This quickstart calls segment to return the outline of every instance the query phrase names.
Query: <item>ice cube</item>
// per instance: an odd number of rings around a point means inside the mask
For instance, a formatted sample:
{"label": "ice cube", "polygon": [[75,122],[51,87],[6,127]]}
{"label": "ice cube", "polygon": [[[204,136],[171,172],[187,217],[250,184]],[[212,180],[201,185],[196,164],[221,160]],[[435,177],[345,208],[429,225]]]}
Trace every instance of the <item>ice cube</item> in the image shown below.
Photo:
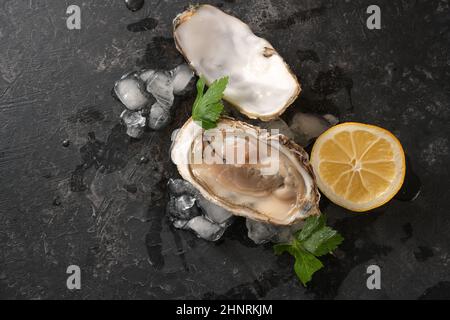
{"label": "ice cube", "polygon": [[324,116],[322,117],[326,120],[333,126],[337,125],[339,123],[339,119],[335,116],[331,114],[327,114],[323,115]]}
{"label": "ice cube", "polygon": [[172,132],[171,137],[171,145],[169,151],[169,155],[172,155],[172,151],[175,144],[175,142],[179,132],[180,132],[180,129],[176,129]]}
{"label": "ice cube", "polygon": [[146,85],[146,90],[153,95],[153,96],[161,106],[167,107],[170,112],[170,106],[172,106],[174,101],[173,84],[173,80],[172,76],[170,72],[162,71],[157,71],[147,80]]}
{"label": "ice cube", "polygon": [[185,228],[189,229],[195,232],[198,237],[208,241],[216,241],[220,239],[225,231],[226,228],[224,228],[210,221],[202,216],[197,216],[189,221],[186,225]]}
{"label": "ice cube", "polygon": [[167,208],[167,212],[171,221],[175,228],[192,230],[201,238],[210,241],[218,241],[233,220],[233,215],[226,210],[208,201],[187,181],[180,179],[170,179],[168,183],[170,198]]}
{"label": "ice cube", "polygon": [[231,224],[233,216],[230,212],[223,208],[207,200],[202,196],[200,195],[198,199],[198,204],[202,210],[202,211],[206,217],[207,217],[212,221],[218,224]]}
{"label": "ice cube", "polygon": [[186,229],[186,225],[188,224],[189,220],[177,220],[173,221],[173,226],[178,229]]}
{"label": "ice cube", "polygon": [[322,116],[317,114],[313,114],[298,112],[300,113],[295,114],[292,120],[290,127],[294,134],[295,135],[294,140],[302,146],[306,146],[310,144],[312,140],[320,136],[324,132],[332,126],[330,122]]}
{"label": "ice cube", "polygon": [[233,216],[230,212],[223,208],[214,204],[206,199],[188,182],[184,180],[180,179],[169,179],[168,185],[169,191],[171,195],[181,197],[179,196],[187,195],[195,197],[197,201],[197,205],[201,208],[203,214],[209,218],[212,221],[219,224],[227,223]]}
{"label": "ice cube", "polygon": [[158,130],[162,129],[169,124],[169,123],[171,119],[171,115],[170,108],[167,107],[162,105],[158,102],[156,102],[151,108],[149,116],[149,127],[154,130]]}
{"label": "ice cube", "polygon": [[176,199],[176,208],[180,211],[184,211],[190,209],[195,206],[195,201],[197,200],[193,197],[188,195],[183,195],[177,198]]}
{"label": "ice cube", "polygon": [[195,195],[196,191],[194,187],[190,183],[185,180],[181,179],[169,179],[168,184],[169,191],[171,195],[178,196],[185,194],[191,195]]}
{"label": "ice cube", "polygon": [[183,195],[179,197],[172,197],[170,198],[167,210],[169,215],[170,220],[174,221],[179,220],[189,220],[201,214],[201,213],[197,206],[195,202],[197,200],[193,197],[188,195]]}
{"label": "ice cube", "polygon": [[302,228],[303,222],[288,226],[278,226],[262,222],[256,221],[250,219],[246,219],[246,224],[248,231],[248,237],[256,244],[261,244],[269,242],[278,243],[289,243],[293,238],[298,230]]}
{"label": "ice cube", "polygon": [[191,81],[194,77],[194,73],[190,67],[186,64],[181,64],[171,71],[171,72],[173,76],[173,91],[175,95],[181,95],[191,86],[188,86]]}
{"label": "ice cube", "polygon": [[[174,226],[178,228],[177,225],[184,225],[192,218],[201,214],[201,212],[196,203],[195,191],[192,185],[186,181],[181,179],[170,179],[168,183],[168,187],[170,196],[170,200],[167,206],[167,212],[169,216],[169,219],[173,222]],[[183,222],[178,220],[186,220]]]}
{"label": "ice cube", "polygon": [[151,69],[145,69],[139,72],[139,78],[145,83],[152,77],[153,77],[156,71]]}
{"label": "ice cube", "polygon": [[127,135],[128,135],[133,138],[140,138],[142,135],[145,129],[146,122],[146,118],[141,115],[143,114],[139,111],[135,112],[128,110],[124,110],[126,111],[123,111],[120,117],[121,117],[123,121],[127,128]]}
{"label": "ice cube", "polygon": [[258,126],[269,131],[268,133],[271,134],[276,134],[273,132],[270,131],[272,130],[278,130],[280,134],[282,134],[286,136],[291,139],[292,139],[296,136],[295,135],[287,124],[286,122],[281,119],[277,119],[267,122],[259,121],[255,124]]}
{"label": "ice cube", "polygon": [[116,95],[120,101],[124,104],[126,108],[132,111],[136,111],[141,109],[145,107],[149,101],[147,93],[145,91],[145,84],[135,73],[131,73],[124,76],[119,80],[115,83],[114,90]]}
{"label": "ice cube", "polygon": [[301,221],[297,223],[289,226],[276,226],[277,232],[276,236],[272,238],[272,242],[277,243],[288,243],[292,241],[295,236],[296,232],[300,230],[303,226],[305,222]]}
{"label": "ice cube", "polygon": [[246,219],[246,226],[248,230],[248,237],[256,244],[261,244],[266,243],[272,240],[272,238],[276,235],[276,231],[274,227],[272,225],[252,220],[248,219]]}

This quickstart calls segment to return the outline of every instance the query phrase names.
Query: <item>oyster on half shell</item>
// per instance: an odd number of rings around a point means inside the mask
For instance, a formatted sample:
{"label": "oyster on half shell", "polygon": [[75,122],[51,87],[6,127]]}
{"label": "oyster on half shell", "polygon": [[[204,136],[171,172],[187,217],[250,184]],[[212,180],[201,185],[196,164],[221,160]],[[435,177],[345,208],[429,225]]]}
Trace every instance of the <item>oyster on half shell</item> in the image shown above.
{"label": "oyster on half shell", "polygon": [[278,225],[290,225],[300,221],[309,216],[320,214],[318,204],[320,197],[313,172],[308,160],[308,156],[304,150],[283,135],[267,131],[233,119],[224,117],[219,120],[217,128],[205,131],[190,118],[174,137],[174,141],[171,151],[172,160],[177,166],[182,177],[193,185],[208,200],[226,209],[235,215],[242,216],[255,220]]}
{"label": "oyster on half shell", "polygon": [[174,36],[177,48],[183,54],[197,74],[203,76],[208,84],[219,78],[229,76],[229,83],[224,94],[225,99],[250,118],[266,121],[276,118],[284,112],[286,108],[290,106],[298,96],[301,89],[296,77],[281,57],[267,40],[257,37],[244,22],[210,5],[193,6],[175,18],[174,23]]}

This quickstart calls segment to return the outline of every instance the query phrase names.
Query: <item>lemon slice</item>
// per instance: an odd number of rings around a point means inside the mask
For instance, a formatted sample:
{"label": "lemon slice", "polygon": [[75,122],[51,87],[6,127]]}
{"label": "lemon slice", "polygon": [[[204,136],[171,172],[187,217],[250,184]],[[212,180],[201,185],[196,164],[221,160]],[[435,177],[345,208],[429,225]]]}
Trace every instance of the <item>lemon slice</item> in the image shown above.
{"label": "lemon slice", "polygon": [[311,163],[317,178],[317,182],[320,189],[332,202],[352,211],[361,212],[370,210],[380,206],[392,199],[402,186],[405,174],[405,157],[403,149],[397,138],[391,132],[379,127],[358,123],[344,123],[331,128],[321,135],[314,144],[311,156]]}

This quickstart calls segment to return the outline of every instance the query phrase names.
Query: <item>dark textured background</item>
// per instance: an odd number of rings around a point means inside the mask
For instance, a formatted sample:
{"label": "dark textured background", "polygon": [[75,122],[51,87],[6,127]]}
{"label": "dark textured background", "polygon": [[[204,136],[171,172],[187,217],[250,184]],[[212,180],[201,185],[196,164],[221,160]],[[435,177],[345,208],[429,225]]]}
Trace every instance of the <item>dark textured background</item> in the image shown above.
{"label": "dark textured background", "polygon": [[[141,141],[130,141],[118,122],[122,107],[109,95],[114,81],[126,72],[144,67],[171,68],[183,61],[174,48],[171,32],[171,20],[188,5],[188,1],[148,1],[141,11],[134,13],[127,10],[122,1],[41,0],[15,1],[2,0],[0,7],[0,298],[125,298],[222,298],[302,299],[329,298],[425,298],[450,296],[449,129],[449,1],[315,1],[261,0],[209,1],[247,22],[257,34],[267,38],[287,60],[301,80],[304,90],[302,96],[291,109],[334,113],[344,120],[362,121],[382,126],[394,132],[402,142],[423,185],[422,195],[414,202],[393,201],[369,214],[353,214],[324,200],[321,205],[331,222],[347,239],[335,256],[325,259],[326,268],[317,273],[307,289],[300,286],[292,271],[292,260],[289,256],[275,257],[270,246],[255,246],[248,240],[242,220],[235,223],[218,243],[208,243],[187,232],[173,230],[165,217],[166,181],[177,173],[168,156],[170,133],[188,117],[194,94],[176,99],[175,120],[164,132],[147,132]],[[75,263],[82,268],[82,290],[71,292],[66,289],[66,267]],[[366,7],[377,3],[382,9],[382,30],[369,30],[365,27]],[[366,290],[366,266],[377,263],[382,269],[382,290]],[[80,5],[82,12],[82,29],[70,31],[66,27],[66,7],[71,4]],[[61,146],[64,139],[72,141],[68,149]],[[149,158],[149,163],[138,163],[142,155]]]}

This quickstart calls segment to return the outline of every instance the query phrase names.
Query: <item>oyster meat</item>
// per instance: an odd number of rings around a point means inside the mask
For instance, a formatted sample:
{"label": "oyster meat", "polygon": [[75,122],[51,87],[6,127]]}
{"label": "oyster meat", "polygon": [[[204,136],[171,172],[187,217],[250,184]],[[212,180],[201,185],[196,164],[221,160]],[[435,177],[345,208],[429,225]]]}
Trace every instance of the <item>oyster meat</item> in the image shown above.
{"label": "oyster meat", "polygon": [[296,77],[281,57],[267,40],[257,37],[244,22],[210,5],[201,5],[192,7],[175,18],[174,23],[174,37],[178,50],[183,54],[197,74],[204,77],[208,85],[218,78],[229,76],[229,83],[224,94],[224,99],[231,103],[241,112],[251,118],[266,121],[276,118],[297,98],[301,89]]}
{"label": "oyster meat", "polygon": [[308,156],[304,150],[286,137],[273,131],[269,132],[260,128],[229,118],[220,118],[217,128],[205,131],[190,118],[175,136],[171,152],[172,161],[176,164],[182,177],[193,185],[206,199],[236,215],[259,221],[277,225],[291,225],[300,221],[311,215],[319,214],[318,203],[320,197],[313,172],[308,160]]}

